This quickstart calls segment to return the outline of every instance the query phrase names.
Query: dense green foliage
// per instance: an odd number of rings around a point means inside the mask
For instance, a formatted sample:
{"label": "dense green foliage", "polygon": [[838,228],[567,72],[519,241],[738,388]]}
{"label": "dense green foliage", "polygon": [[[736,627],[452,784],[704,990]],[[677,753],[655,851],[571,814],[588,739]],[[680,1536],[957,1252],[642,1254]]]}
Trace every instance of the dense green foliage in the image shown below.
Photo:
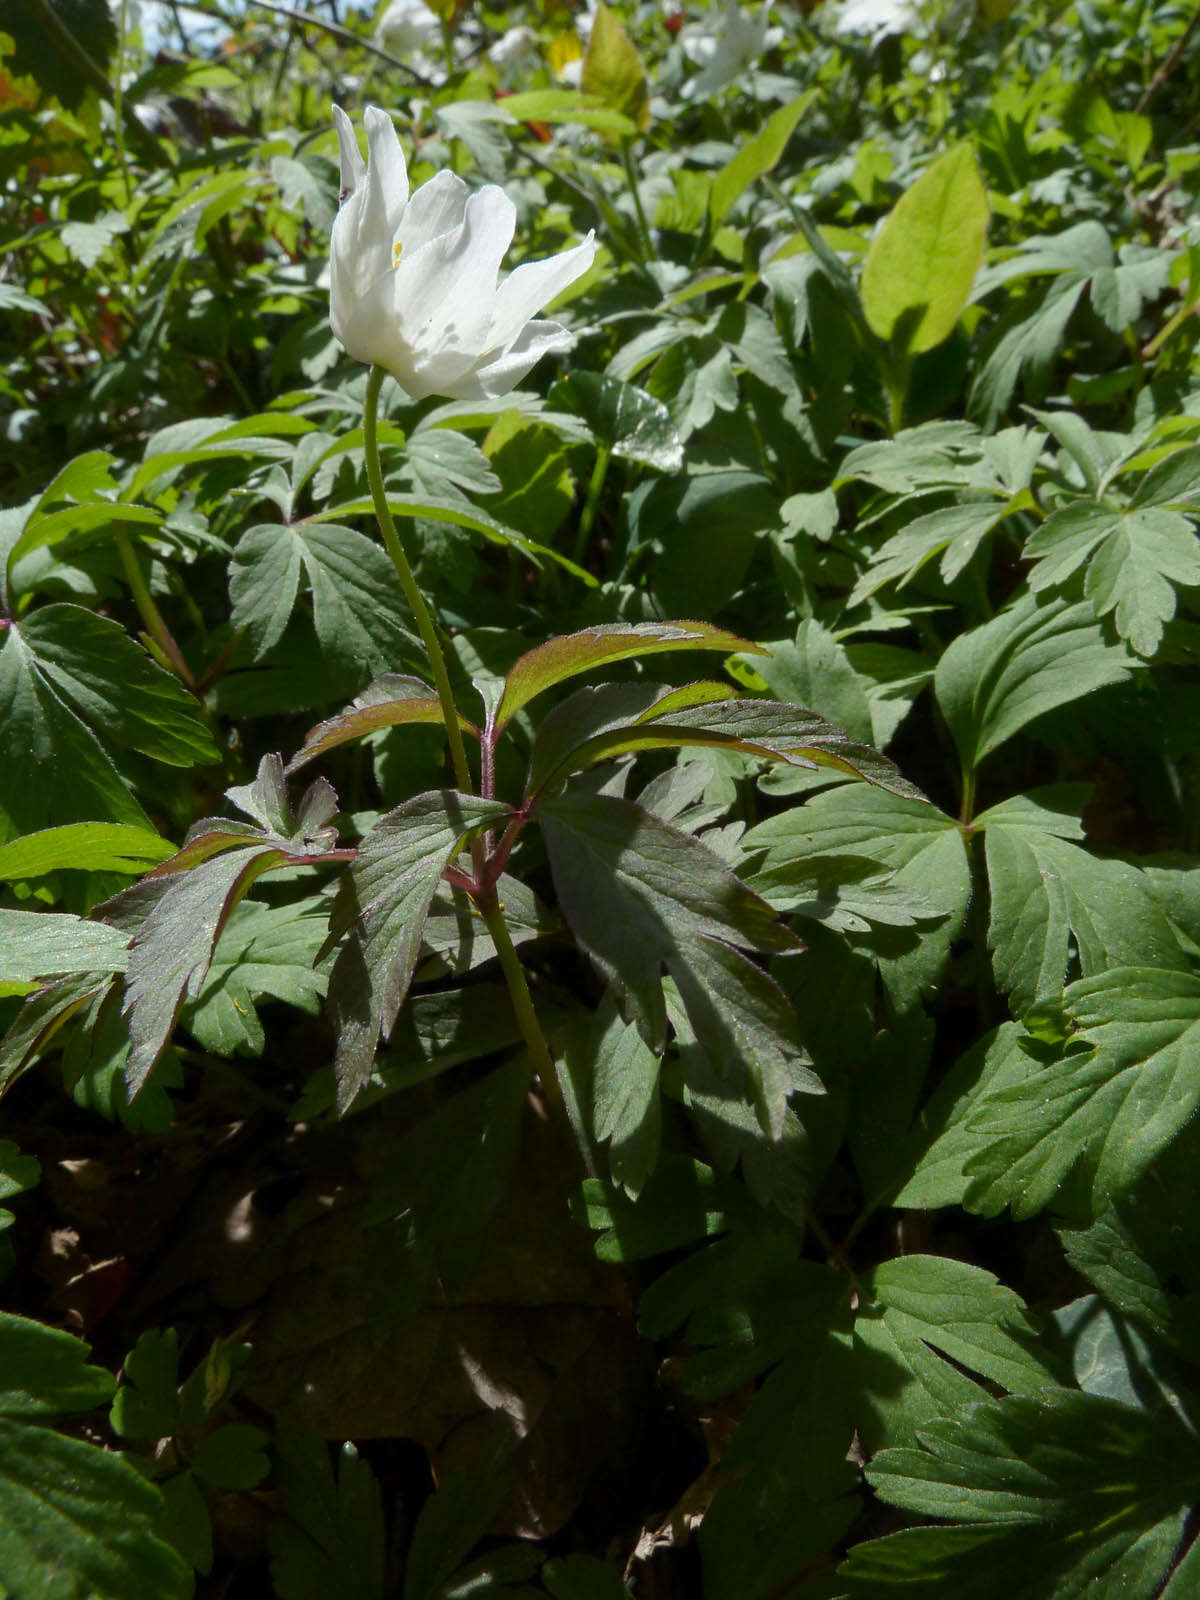
{"label": "dense green foliage", "polygon": [[[1119,0],[736,6],[453,7],[387,24],[350,6],[197,5],[0,4],[0,498],[0,1274],[0,1590],[18,1600],[46,1597],[655,1600],[1072,1600],[1083,1593],[1186,1600],[1200,1591],[1200,1335],[1200,361],[1200,84],[1190,5]],[[415,186],[444,170],[505,187],[518,213],[507,269],[598,237],[596,262],[549,310],[575,340],[500,400],[413,399],[344,355],[329,326],[328,240],[340,195],[331,103],[393,114]],[[376,525],[381,494],[439,623],[448,688]]]}

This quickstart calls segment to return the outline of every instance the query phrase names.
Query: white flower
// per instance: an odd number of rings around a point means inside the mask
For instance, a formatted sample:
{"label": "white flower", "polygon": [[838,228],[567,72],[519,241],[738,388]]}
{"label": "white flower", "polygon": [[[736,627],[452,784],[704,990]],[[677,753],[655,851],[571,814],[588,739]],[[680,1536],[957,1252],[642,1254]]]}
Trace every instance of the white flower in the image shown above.
{"label": "white flower", "polygon": [[506,30],[488,49],[488,58],[497,68],[518,67],[538,56],[538,44],[532,29],[524,25],[516,25]]}
{"label": "white flower", "polygon": [[499,284],[496,277],[515,230],[516,208],[502,189],[491,184],[472,193],[456,174],[442,170],[410,198],[405,161],[390,116],[373,106],[364,113],[370,159],[364,165],[350,119],[334,106],[341,161],[342,203],[331,233],[330,318],[334,334],[352,358],[387,369],[413,399],[435,394],[454,399],[494,398],[506,394],[523,379],[542,355],[570,347],[572,335],[556,322],[530,319],[590,266],[595,254],[594,235],[555,257],[519,266]]}
{"label": "white flower", "polygon": [[772,0],[766,0],[758,15],[743,13],[735,0],[725,0],[725,23],[718,34],[708,29],[685,30],[683,42],[686,55],[703,68],[698,76],[685,84],[681,93],[685,99],[710,96],[754,66],[767,48],[779,42],[782,37],[781,30],[767,28]]}
{"label": "white flower", "polygon": [[421,0],[392,0],[376,27],[376,40],[392,54],[401,57],[439,45],[442,37],[441,24],[437,15]]}
{"label": "white flower", "polygon": [[833,30],[836,34],[867,33],[878,39],[890,34],[907,32],[920,21],[920,0],[843,0],[841,7],[834,13]]}

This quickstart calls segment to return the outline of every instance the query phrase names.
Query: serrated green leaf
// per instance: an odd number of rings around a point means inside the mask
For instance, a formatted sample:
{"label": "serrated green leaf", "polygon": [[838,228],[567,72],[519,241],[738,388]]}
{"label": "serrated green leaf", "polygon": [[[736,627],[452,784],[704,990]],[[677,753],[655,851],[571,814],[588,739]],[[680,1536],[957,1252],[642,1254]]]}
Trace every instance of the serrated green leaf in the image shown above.
{"label": "serrated green leaf", "polygon": [[1016,797],[982,813],[975,821],[984,832],[991,901],[988,936],[998,988],[1009,994],[1015,1014],[1020,1015],[1041,998],[1061,992],[1073,943],[1082,976],[1089,977],[1115,966],[1182,967],[1186,961],[1151,884],[1137,868],[1124,862],[1099,859],[1070,841],[1083,833],[1074,818],[1061,809],[1070,799],[1050,791],[1044,795],[1051,805],[1040,804],[1037,793]]}
{"label": "serrated green leaf", "polygon": [[[6,1201],[36,1186],[41,1176],[41,1163],[34,1157],[22,1154],[16,1144],[9,1140],[0,1140],[0,1202]],[[12,1212],[0,1204],[0,1231],[9,1227],[14,1220]]]}
{"label": "serrated green leaf", "polygon": [[774,697],[791,704],[808,707],[844,730],[858,743],[873,743],[872,720],[866,693],[838,638],[813,617],[801,621],[793,641],[773,641],[766,647],[767,655],[753,661],[753,670],[764,680]]}
{"label": "serrated green leaf", "polygon": [[331,661],[350,664],[361,672],[381,672],[416,645],[390,560],[377,544],[353,528],[334,523],[311,521],[293,524],[259,524],[248,529],[236,547],[229,575],[233,625],[246,630],[256,660],[264,655],[280,640],[294,609],[302,571],[307,578],[312,598],[313,621],[319,642]]}
{"label": "serrated green leaf", "polygon": [[385,815],[363,840],[352,868],[342,879],[333,919],[335,932],[352,930],[336,960],[330,978],[330,1008],[340,1037],[335,1063],[339,1108],[345,1109],[366,1083],[380,1033],[388,1037],[407,992],[419,951],[424,923],[443,871],[472,836],[508,818],[507,806],[442,789],[421,794]]}
{"label": "serrated green leaf", "polygon": [[[529,780],[532,791],[540,794],[552,790],[572,772],[618,755],[671,747],[712,747],[816,771],[827,769],[864,780],[911,798],[921,793],[903,777],[893,763],[869,746],[855,743],[838,728],[804,708],[750,698],[714,700],[706,684],[664,694],[654,685],[612,686],[580,692],[549,717],[535,745]],[[648,703],[626,724],[616,715],[605,714],[610,701],[635,706],[638,691]],[[582,726],[575,731],[574,720],[590,701],[590,711],[579,718]],[[588,737],[575,746],[572,739],[586,733]],[[602,731],[591,731],[592,722],[600,722]]]}
{"label": "serrated green leaf", "polygon": [[1084,591],[1099,618],[1114,612],[1117,630],[1141,656],[1153,655],[1161,641],[1163,626],[1176,614],[1175,584],[1200,584],[1200,542],[1187,516],[1162,506],[1129,507],[1116,511],[1090,503],[1078,503],[1051,514],[1026,543],[1025,555],[1039,563],[1029,575],[1030,589],[1037,592],[1064,584],[1086,562]]}
{"label": "serrated green leaf", "polygon": [[898,1206],[920,1209],[961,1204],[971,1183],[966,1171],[968,1162],[986,1146],[989,1137],[972,1126],[973,1112],[991,1096],[1023,1082],[1037,1070],[1037,1060],[1028,1052],[1020,1025],[1009,1023],[986,1034],[957,1061],[926,1104],[908,1136],[912,1171],[892,1200]]}
{"label": "serrated green leaf", "polygon": [[494,713],[493,726],[498,730],[537,695],[565,680],[603,665],[678,650],[742,651],[757,655],[759,647],[707,623],[686,621],[682,622],[604,624],[550,640],[523,654],[508,672],[502,697]]}
{"label": "serrated green leaf", "polygon": [[131,503],[144,496],[149,486],[164,478],[174,478],[181,467],[241,457],[288,460],[295,446],[286,441],[314,430],[314,424],[303,416],[282,412],[256,414],[236,420],[225,417],[199,417],[169,425],[153,434],[147,444],[143,461],[123,488],[123,501]]}
{"label": "serrated green leaf", "polygon": [[266,1000],[278,1000],[312,1016],[318,1015],[329,977],[316,961],[329,929],[326,908],[303,903],[273,908],[244,901],[234,912],[222,932],[196,999],[184,1012],[184,1025],[202,1047],[218,1056],[261,1055],[267,1039],[256,1006]]}
{"label": "serrated green leaf", "polygon": [[815,796],[801,807],[759,824],[742,838],[744,854],[766,850],[754,876],[762,891],[811,881],[810,861],[825,856],[862,856],[893,870],[896,888],[914,892],[933,914],[943,918],[937,928],[925,928],[915,947],[882,961],[883,976],[898,1009],[907,1010],[939,977],[964,921],[971,894],[971,876],[965,844],[960,826],[935,807],[875,788],[843,786]]}
{"label": "serrated green leaf", "polygon": [[946,507],[917,518],[870,555],[870,566],[852,590],[847,604],[861,603],[890,582],[902,588],[940,553],[939,574],[946,584],[952,583],[968,565],[989,534],[1008,517],[1031,501],[1024,492],[1007,502],[973,501]]}
{"label": "serrated green leaf", "polygon": [[635,1024],[622,1022],[614,1010],[593,1049],[592,1122],[594,1137],[601,1142],[610,1141],[609,1166],[613,1181],[636,1199],[658,1158],[661,1130],[661,1114],[658,1096],[659,1058],[644,1042]]}
{"label": "serrated green leaf", "polygon": [[869,1449],[914,1441],[921,1428],[936,1415],[952,1415],[985,1395],[972,1372],[1012,1392],[1032,1392],[1053,1381],[1053,1373],[1033,1347],[1034,1328],[1019,1297],[980,1268],[944,1257],[909,1255],[879,1265],[862,1276],[854,1328],[856,1362],[871,1414],[860,1423]]}
{"label": "serrated green leaf", "polygon": [[987,197],[971,146],[962,143],[942,155],[901,197],[874,239],[864,267],[861,289],[863,309],[868,323],[878,337],[890,341],[906,355],[915,355],[939,345],[950,335],[969,300],[974,280],[982,264],[989,216]]}
{"label": "serrated green leaf", "polygon": [[88,1347],[65,1333],[7,1313],[0,1313],[0,1368],[5,1388],[0,1397],[0,1588],[14,1600],[77,1600],[82,1593],[99,1600],[125,1600],[136,1594],[150,1600],[183,1600],[190,1592],[190,1573],[157,1533],[163,1505],[157,1491],[121,1457],[36,1424],[55,1415],[91,1409],[110,1397],[114,1385],[108,1373],[87,1364]]}
{"label": "serrated green leaf", "polygon": [[607,796],[559,795],[540,810],[560,906],[577,939],[614,987],[622,1006],[652,1049],[664,1044],[667,1016],[660,976],[664,968],[675,981],[696,1034],[721,1078],[755,1104],[764,1129],[778,1135],[789,1090],[787,1061],[799,1053],[792,1016],[780,991],[737,947],[763,952],[790,948],[797,941],[707,847],[634,804]]}
{"label": "serrated green leaf", "polygon": [[41,675],[91,724],[104,730],[105,738],[130,747],[163,762],[180,766],[216,762],[219,756],[193,698],[173,676],[157,665],[126,633],[119,623],[75,606],[54,604],[42,608],[20,622],[20,631]]}
{"label": "serrated green leaf", "polygon": [[19,629],[11,626],[0,654],[0,740],[6,748],[29,752],[22,761],[0,761],[0,831],[8,835],[28,834],[50,825],[103,818],[151,832],[150,824],[93,732],[62,699]]}
{"label": "serrated green leaf", "polygon": [[987,756],[1042,714],[1063,704],[1077,701],[1099,688],[1129,679],[1133,662],[1123,648],[1108,644],[1089,604],[1058,600],[1040,604],[1035,596],[1026,593],[991,621],[957,637],[944,652],[935,673],[935,692],[966,771],[973,771]]}
{"label": "serrated green leaf", "polygon": [[288,862],[288,852],[262,842],[231,849],[184,872],[175,873],[133,937],[127,962],[124,1012],[128,1015],[131,1046],[125,1074],[131,1097],[144,1085],[168,1040],[185,998],[199,993],[221,931],[235,907],[260,875]]}
{"label": "serrated green leaf", "polygon": [[1198,1179],[1197,1142],[1200,1126],[1193,1120],[1158,1157],[1129,1194],[1107,1209],[1091,1226],[1060,1228],[1059,1235],[1069,1263],[1101,1291],[1108,1303],[1148,1332],[1155,1341],[1162,1341],[1194,1362],[1200,1352],[1200,1330],[1195,1313],[1200,1287],[1200,1241],[1195,1224]]}
{"label": "serrated green leaf", "polygon": [[281,1600],[327,1600],[333,1593],[347,1600],[384,1600],[385,1532],[380,1490],[372,1471],[349,1442],[340,1448],[336,1478],[329,1457],[329,1447],[321,1437],[283,1416],[276,1427],[277,1486],[286,1519],[273,1520],[269,1532],[272,1581]]}
{"label": "serrated green leaf", "polygon": [[602,1231],[593,1248],[599,1260],[612,1263],[628,1262],[653,1256],[726,1232],[733,1218],[748,1215],[752,1207],[742,1187],[701,1162],[669,1152],[663,1156],[636,1202],[598,1179],[586,1179],[571,1201],[572,1217],[584,1227]]}
{"label": "serrated green leaf", "polygon": [[968,1600],[1007,1600],[1019,1593],[1063,1600],[1088,1592],[1120,1594],[1146,1600],[1157,1594],[1178,1542],[1184,1516],[1200,1489],[1200,1452],[1193,1436],[1170,1412],[1152,1417],[1116,1402],[1068,1390],[1046,1389],[1040,1394],[979,1403],[957,1418],[934,1422],[920,1431],[924,1450],[900,1448],[880,1452],[866,1475],[881,1498],[924,1516],[969,1518],[952,1527],[913,1529],[857,1546],[839,1572],[853,1600],[904,1592],[928,1600],[953,1594]]}
{"label": "serrated green leaf", "polygon": [[1200,1104],[1200,1077],[1194,1057],[1200,1038],[1200,978],[1191,973],[1151,968],[1118,968],[1070,985],[1063,1002],[1076,1027],[1072,1042],[1088,1047],[1038,1069],[1016,1085],[984,1096],[971,1116],[970,1128],[986,1137],[986,1147],[969,1161],[968,1208],[993,1216],[1009,1205],[1015,1217],[1029,1217],[1048,1204],[1073,1168],[1090,1188],[1095,1214],[1127,1192]]}

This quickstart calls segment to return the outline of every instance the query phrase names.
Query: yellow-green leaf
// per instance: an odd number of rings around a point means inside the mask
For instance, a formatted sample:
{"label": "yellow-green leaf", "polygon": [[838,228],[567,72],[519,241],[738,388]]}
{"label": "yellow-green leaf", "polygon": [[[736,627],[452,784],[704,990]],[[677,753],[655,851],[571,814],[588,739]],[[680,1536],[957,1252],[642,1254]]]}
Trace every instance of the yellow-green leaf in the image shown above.
{"label": "yellow-green leaf", "polygon": [[949,336],[967,303],[975,276],[982,264],[989,213],[986,194],[971,147],[963,143],[947,152],[903,195],[885,221],[868,252],[860,291],[867,322],[879,337],[891,341],[903,354],[914,355],[933,348]]}
{"label": "yellow-green leaf", "polygon": [[650,124],[649,90],[645,70],[638,52],[610,10],[602,1],[598,6],[582,68],[581,89],[585,95],[596,95],[608,105],[627,116],[641,132]]}

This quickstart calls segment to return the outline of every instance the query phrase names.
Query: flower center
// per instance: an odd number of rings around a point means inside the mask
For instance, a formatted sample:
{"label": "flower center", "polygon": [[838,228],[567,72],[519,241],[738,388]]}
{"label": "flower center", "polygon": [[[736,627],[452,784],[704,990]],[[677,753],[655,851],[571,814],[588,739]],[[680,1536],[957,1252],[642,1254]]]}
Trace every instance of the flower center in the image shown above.
{"label": "flower center", "polygon": [[403,245],[402,241],[398,240],[393,244],[393,267],[398,266],[403,250]]}

